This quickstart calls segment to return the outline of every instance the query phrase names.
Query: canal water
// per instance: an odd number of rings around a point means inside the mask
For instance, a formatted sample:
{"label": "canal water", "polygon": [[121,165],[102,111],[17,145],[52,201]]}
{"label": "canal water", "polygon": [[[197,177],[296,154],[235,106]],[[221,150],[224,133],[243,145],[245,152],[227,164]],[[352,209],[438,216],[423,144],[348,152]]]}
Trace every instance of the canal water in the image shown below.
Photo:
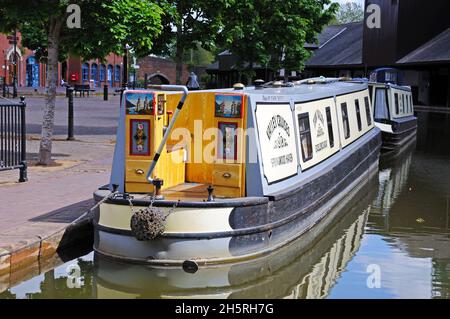
{"label": "canal water", "polygon": [[321,222],[312,230],[289,246],[263,259],[243,264],[229,265],[200,270],[195,274],[189,274],[179,269],[155,268],[138,265],[122,264],[101,258],[92,252],[83,252],[82,256],[68,261],[47,272],[0,291],[0,298],[249,298],[450,298],[450,115],[419,113],[419,127],[417,139],[398,156],[382,158],[379,173],[352,193]]}

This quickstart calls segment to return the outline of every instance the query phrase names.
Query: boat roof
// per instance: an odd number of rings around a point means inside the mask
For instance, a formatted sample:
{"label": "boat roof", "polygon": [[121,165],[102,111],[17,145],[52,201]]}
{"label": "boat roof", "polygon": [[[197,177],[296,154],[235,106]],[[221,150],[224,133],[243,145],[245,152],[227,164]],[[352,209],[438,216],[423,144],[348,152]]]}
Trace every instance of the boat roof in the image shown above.
{"label": "boat roof", "polygon": [[409,86],[399,85],[392,83],[368,82],[369,86],[379,86],[388,87],[401,90],[405,90],[411,92],[411,87]]}
{"label": "boat roof", "polygon": [[343,81],[342,79],[330,78],[313,78],[289,83],[282,83],[280,87],[274,87],[273,85],[267,84],[260,87],[245,87],[242,89],[221,89],[207,90],[193,91],[189,93],[214,93],[237,94],[243,94],[250,97],[273,96],[282,96],[294,98],[299,101],[305,101],[325,98],[352,93],[364,90],[368,87],[367,83],[359,82]]}

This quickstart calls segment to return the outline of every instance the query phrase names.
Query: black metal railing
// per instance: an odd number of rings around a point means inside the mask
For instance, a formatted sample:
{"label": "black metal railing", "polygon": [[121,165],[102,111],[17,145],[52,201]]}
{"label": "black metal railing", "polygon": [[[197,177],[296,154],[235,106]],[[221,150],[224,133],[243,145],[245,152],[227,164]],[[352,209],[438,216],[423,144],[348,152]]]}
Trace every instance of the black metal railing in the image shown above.
{"label": "black metal railing", "polygon": [[26,130],[25,113],[26,107],[25,98],[21,96],[21,102],[16,103],[0,99],[0,171],[19,169],[20,171],[20,175],[19,182],[27,182],[26,142]]}

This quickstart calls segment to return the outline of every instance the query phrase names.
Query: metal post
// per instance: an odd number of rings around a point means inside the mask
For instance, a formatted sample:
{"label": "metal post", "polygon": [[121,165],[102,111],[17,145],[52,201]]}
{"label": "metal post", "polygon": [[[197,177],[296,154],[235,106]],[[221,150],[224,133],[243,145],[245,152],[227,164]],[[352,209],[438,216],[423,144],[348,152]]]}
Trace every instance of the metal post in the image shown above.
{"label": "metal post", "polygon": [[[2,87],[3,91],[2,96],[5,97],[6,97],[6,75],[3,79],[3,82]],[[6,64],[5,67],[6,69]]]}
{"label": "metal post", "polygon": [[14,53],[13,58],[14,56],[13,62],[14,60],[13,79],[13,98],[16,98],[17,96],[17,83],[16,85],[17,79],[17,71],[18,65],[17,52],[16,54],[17,48],[17,29],[14,29],[14,41],[13,39],[14,47]]}
{"label": "metal post", "polygon": [[108,86],[106,83],[104,86],[103,97],[104,101],[108,101]]}
{"label": "metal post", "polygon": [[68,88],[68,95],[69,93],[68,100],[68,136],[67,140],[74,140],[74,116],[73,95],[74,89],[72,88]]}
{"label": "metal post", "polygon": [[159,183],[158,179],[153,179],[152,174],[154,170],[162,152],[165,145],[171,133],[177,119],[182,109],[188,95],[188,90],[186,86],[176,85],[152,85],[148,87],[151,88],[160,90],[175,91],[182,91],[183,94],[180,100],[173,116],[165,132],[157,150],[151,163],[148,170],[147,176],[147,180],[152,184],[156,186],[157,185],[153,183]]}
{"label": "metal post", "polygon": [[21,104],[21,137],[21,164],[19,182],[24,182],[28,181],[27,174],[26,148],[26,115],[25,117],[26,111],[26,106],[25,97],[21,96],[20,100],[21,100],[20,104]]}
{"label": "metal post", "polygon": [[145,73],[144,78],[144,89],[146,89],[148,84],[148,75],[149,74]]}
{"label": "metal post", "polygon": [[122,85],[122,89],[126,89],[128,85],[128,49],[126,44],[124,47],[123,66],[123,74]]}

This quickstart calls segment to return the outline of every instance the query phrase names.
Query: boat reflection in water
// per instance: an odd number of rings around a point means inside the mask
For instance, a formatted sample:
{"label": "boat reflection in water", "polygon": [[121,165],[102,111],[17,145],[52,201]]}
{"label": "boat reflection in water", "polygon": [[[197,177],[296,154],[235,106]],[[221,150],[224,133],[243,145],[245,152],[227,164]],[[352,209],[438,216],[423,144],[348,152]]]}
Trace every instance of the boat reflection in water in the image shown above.
{"label": "boat reflection in water", "polygon": [[94,278],[93,297],[100,298],[262,298],[325,298],[336,280],[358,249],[370,209],[370,204],[376,196],[378,179],[376,175],[370,177],[349,195],[318,224],[290,245],[263,258],[243,263],[200,268],[197,273],[188,273],[179,268],[161,268],[117,262],[98,255],[94,256]]}
{"label": "boat reflection in water", "polygon": [[[435,143],[436,138],[430,139],[419,138],[413,155],[411,148],[398,157],[385,162],[381,161],[379,177],[380,183],[378,195],[372,206],[367,225],[366,236],[381,237],[393,253],[375,262],[383,264],[390,258],[394,257],[397,261],[396,265],[390,263],[389,269],[385,268],[383,283],[385,289],[393,291],[399,291],[409,296],[440,298],[450,298],[450,251],[449,247],[450,239],[450,181],[449,160],[447,156],[443,156],[448,150],[450,132],[447,131],[447,137],[441,136],[439,148],[432,147]],[[359,252],[364,256],[365,252]]]}

